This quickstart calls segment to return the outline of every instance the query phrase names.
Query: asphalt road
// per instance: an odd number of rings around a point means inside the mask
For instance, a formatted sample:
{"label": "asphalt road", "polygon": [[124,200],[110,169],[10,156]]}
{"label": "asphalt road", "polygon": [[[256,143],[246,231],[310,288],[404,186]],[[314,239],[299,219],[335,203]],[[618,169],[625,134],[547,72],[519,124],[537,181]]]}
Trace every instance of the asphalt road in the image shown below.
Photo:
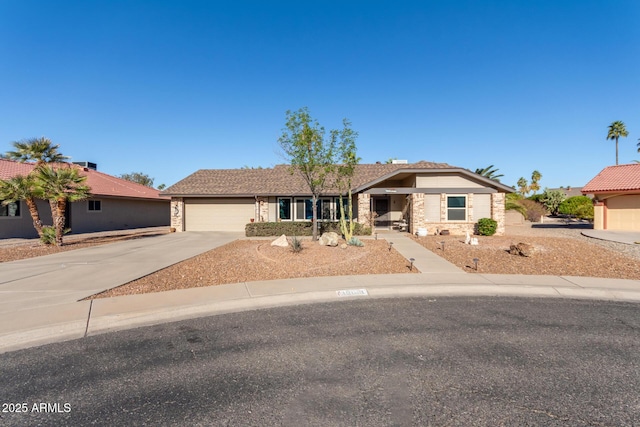
{"label": "asphalt road", "polygon": [[511,298],[416,298],[412,299],[360,300],[282,308],[223,315],[108,334],[0,355],[0,425],[53,425],[57,426],[112,425],[356,426],[442,426],[640,426],[640,305],[631,303]]}

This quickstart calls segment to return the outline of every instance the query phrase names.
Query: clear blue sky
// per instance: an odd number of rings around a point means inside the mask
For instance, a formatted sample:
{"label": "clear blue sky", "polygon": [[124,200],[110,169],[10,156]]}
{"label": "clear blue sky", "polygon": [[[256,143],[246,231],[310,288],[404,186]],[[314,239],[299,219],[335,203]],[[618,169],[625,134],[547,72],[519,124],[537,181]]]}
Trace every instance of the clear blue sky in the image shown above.
{"label": "clear blue sky", "polygon": [[511,185],[537,168],[543,175],[541,186],[582,186],[604,167],[615,163],[615,143],[605,139],[610,122],[624,120],[630,137],[620,140],[620,164],[640,158],[635,148],[640,134],[640,0],[434,1],[134,1],[65,1],[0,0],[0,151],[10,150],[12,141],[46,135],[75,161],[95,161],[101,171],[115,175],[136,171],[147,173],[159,184],[171,185],[201,168],[266,167],[285,162],[278,154],[277,140],[285,123],[285,111],[306,106],[326,129],[340,127],[342,118],[349,118],[359,133],[358,146],[363,163],[371,163],[391,158],[445,162],[472,170],[493,164],[505,175],[501,182]]}

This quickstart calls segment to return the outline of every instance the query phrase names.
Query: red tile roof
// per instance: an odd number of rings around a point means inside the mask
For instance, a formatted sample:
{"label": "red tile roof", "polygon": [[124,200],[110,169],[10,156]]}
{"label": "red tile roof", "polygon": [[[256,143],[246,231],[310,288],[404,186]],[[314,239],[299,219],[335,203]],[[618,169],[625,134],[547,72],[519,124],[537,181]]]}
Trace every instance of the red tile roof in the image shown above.
{"label": "red tile roof", "polygon": [[627,164],[623,165],[610,166],[605,168],[595,177],[582,188],[582,194],[590,194],[612,192],[628,192],[626,191],[636,192],[640,191],[640,164]]}
{"label": "red tile roof", "polygon": [[[95,196],[102,196],[143,199],[168,200],[168,197],[159,195],[159,191],[133,182],[111,176],[95,170],[72,164],[64,163],[64,167],[74,167],[79,169],[81,174],[87,176],[86,184],[91,188],[91,194]],[[0,179],[8,179],[18,175],[28,175],[34,168],[36,164],[30,163],[22,163],[10,160],[0,159]]]}

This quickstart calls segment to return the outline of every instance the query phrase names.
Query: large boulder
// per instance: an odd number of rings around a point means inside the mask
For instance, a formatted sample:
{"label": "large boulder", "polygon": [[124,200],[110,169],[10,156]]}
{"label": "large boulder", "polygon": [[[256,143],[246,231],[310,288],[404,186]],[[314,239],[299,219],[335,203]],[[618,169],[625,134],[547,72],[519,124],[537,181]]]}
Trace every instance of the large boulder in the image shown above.
{"label": "large boulder", "polygon": [[518,255],[526,257],[530,257],[536,252],[536,248],[533,245],[525,243],[519,243],[515,245],[510,245],[509,253],[513,255]]}
{"label": "large boulder", "polygon": [[319,240],[319,244],[322,245],[327,246],[331,246],[333,247],[338,246],[339,240],[339,235],[335,232],[327,232],[323,233]]}
{"label": "large boulder", "polygon": [[285,234],[283,234],[275,240],[271,242],[271,246],[286,247],[290,246],[289,245],[289,243]]}

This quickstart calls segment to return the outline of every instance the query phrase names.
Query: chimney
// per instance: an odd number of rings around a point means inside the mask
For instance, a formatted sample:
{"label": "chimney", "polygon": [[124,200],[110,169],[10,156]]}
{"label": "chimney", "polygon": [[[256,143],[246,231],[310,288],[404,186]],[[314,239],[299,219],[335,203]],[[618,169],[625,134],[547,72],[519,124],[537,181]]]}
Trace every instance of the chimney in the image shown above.
{"label": "chimney", "polygon": [[90,169],[98,171],[97,170],[97,164],[92,162],[84,161],[80,161],[82,162],[74,162],[72,163],[80,166],[86,169]]}

